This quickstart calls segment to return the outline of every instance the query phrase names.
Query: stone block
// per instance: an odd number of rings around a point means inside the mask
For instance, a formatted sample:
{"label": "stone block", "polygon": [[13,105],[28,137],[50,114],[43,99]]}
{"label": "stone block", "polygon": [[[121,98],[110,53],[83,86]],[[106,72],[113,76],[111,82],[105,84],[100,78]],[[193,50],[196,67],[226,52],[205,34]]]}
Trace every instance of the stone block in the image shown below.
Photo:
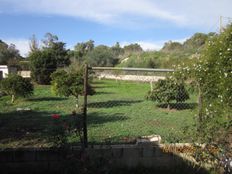
{"label": "stone block", "polygon": [[112,157],[115,158],[122,158],[123,154],[123,149],[121,148],[113,148],[112,151]]}
{"label": "stone block", "polygon": [[0,151],[0,162],[12,162],[14,158],[14,151]]}
{"label": "stone block", "polygon": [[14,162],[22,162],[27,161],[32,162],[30,161],[35,161],[36,157],[36,152],[33,150],[29,151],[25,150],[18,150],[14,152]]}
{"label": "stone block", "polygon": [[151,147],[146,147],[148,148],[144,147],[143,150],[143,157],[154,157],[155,155],[154,156],[155,152],[155,148]]}

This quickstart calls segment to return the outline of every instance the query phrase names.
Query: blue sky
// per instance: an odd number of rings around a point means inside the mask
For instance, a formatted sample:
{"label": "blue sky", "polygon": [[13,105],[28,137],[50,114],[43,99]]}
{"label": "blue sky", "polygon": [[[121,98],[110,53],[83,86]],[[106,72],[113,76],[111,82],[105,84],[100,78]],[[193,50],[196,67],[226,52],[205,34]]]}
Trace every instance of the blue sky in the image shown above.
{"label": "blue sky", "polygon": [[[67,44],[67,48],[72,48],[78,42],[83,42],[90,39],[94,40],[96,45],[103,44],[110,46],[118,42],[123,46],[124,45],[137,42],[146,50],[160,49],[165,42],[170,40],[182,42],[196,32],[203,32],[218,31],[219,27],[219,16],[232,17],[232,0],[174,0],[108,0],[59,0],[0,0],[0,38],[6,42],[15,44],[22,55],[27,55],[29,39],[34,33],[39,40],[43,38],[46,32],[50,32],[57,35],[59,39]],[[224,19],[224,23],[229,22]]]}

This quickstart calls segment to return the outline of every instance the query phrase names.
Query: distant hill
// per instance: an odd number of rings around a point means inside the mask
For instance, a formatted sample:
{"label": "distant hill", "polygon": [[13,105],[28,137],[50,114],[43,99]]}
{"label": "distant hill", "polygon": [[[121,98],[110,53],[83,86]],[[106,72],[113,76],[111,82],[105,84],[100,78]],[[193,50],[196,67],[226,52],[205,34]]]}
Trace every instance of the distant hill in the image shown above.
{"label": "distant hill", "polygon": [[134,67],[155,68],[172,68],[174,64],[175,65],[180,63],[190,58],[194,58],[199,56],[202,49],[207,41],[211,36],[215,35],[215,33],[203,34],[205,33],[195,33],[192,37],[188,39],[182,44],[182,43],[170,41],[165,43],[163,47],[160,51],[144,51],[139,53],[127,55],[127,56],[122,58],[121,63],[117,66],[126,67]]}

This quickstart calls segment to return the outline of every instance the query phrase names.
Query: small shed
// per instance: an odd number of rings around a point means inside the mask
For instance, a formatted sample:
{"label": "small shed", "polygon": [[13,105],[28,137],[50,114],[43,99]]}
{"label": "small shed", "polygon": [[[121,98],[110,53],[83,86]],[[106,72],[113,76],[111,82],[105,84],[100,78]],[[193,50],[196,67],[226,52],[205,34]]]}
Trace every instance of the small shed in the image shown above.
{"label": "small shed", "polygon": [[9,73],[9,69],[7,65],[0,65],[0,79],[5,78],[6,78]]}
{"label": "small shed", "polygon": [[17,74],[17,68],[12,66],[2,65],[0,65],[0,80],[7,77],[8,74],[11,73]]}

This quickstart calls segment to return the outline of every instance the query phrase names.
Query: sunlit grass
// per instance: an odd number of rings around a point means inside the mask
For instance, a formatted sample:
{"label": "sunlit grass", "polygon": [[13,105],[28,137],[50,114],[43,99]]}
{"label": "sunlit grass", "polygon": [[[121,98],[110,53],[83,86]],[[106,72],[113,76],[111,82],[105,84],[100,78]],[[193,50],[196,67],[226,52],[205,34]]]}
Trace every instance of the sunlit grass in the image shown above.
{"label": "sunlit grass", "polygon": [[[182,141],[183,131],[182,132],[183,127],[191,125],[194,121],[195,109],[194,109],[196,97],[192,96],[190,100],[187,101],[191,107],[180,110],[176,109],[168,110],[167,109],[158,107],[156,103],[146,100],[145,97],[150,88],[150,84],[146,83],[130,82],[117,82],[113,80],[97,80],[92,83],[96,90],[96,94],[88,97],[88,131],[89,141],[92,142],[99,143],[107,141],[114,142],[129,142],[140,136],[155,134],[160,135],[164,141],[172,142],[178,141]],[[75,100],[72,96],[68,98],[55,96],[51,91],[49,86],[36,86],[34,94],[30,99],[19,99],[13,104],[10,103],[10,98],[6,96],[0,98],[0,146],[45,146],[49,144],[49,140],[45,140],[47,130],[51,123],[51,114],[58,113],[64,118],[68,118],[74,109],[75,105]],[[22,112],[16,112],[16,108],[30,108],[32,111]],[[69,138],[70,143],[74,142],[78,139],[71,135]]]}

